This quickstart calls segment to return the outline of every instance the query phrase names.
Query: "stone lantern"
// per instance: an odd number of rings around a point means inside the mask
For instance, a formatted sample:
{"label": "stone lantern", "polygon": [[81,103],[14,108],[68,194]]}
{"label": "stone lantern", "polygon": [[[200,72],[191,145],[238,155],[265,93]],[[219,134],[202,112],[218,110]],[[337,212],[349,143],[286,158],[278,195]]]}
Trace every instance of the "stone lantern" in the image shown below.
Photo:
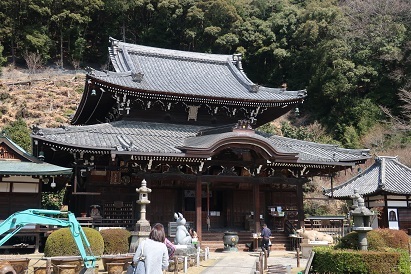
{"label": "stone lantern", "polygon": [[140,218],[135,225],[135,229],[132,233],[132,238],[130,246],[130,252],[135,252],[140,242],[148,238],[151,228],[150,223],[146,219],[146,206],[151,202],[148,199],[148,195],[152,190],[149,188],[147,188],[147,182],[143,179],[141,183],[141,188],[136,188],[136,192],[139,193],[139,198],[137,202],[140,206]]}
{"label": "stone lantern", "polygon": [[351,211],[351,215],[353,219],[353,225],[352,230],[358,233],[358,246],[360,250],[368,250],[368,243],[366,233],[372,230],[371,223],[371,218],[375,214],[369,210],[365,205],[364,200],[357,192],[357,190],[354,190],[353,201],[353,210]]}

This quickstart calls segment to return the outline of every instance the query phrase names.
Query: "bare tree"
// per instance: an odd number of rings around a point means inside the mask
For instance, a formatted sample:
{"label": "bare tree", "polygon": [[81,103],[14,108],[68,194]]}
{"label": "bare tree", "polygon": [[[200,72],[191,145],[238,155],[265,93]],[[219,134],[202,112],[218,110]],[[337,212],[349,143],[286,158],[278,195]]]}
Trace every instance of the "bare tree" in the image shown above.
{"label": "bare tree", "polygon": [[76,71],[80,68],[80,60],[75,59],[73,58],[71,63],[72,63],[73,66]]}
{"label": "bare tree", "polygon": [[409,122],[411,121],[411,91],[409,90],[402,89],[399,93],[399,99],[404,103],[402,106],[403,113],[402,113],[405,119]]}
{"label": "bare tree", "polygon": [[32,74],[36,73],[36,71],[42,67],[43,61],[41,56],[39,53],[27,52],[23,56],[25,60],[30,74]]}
{"label": "bare tree", "polygon": [[407,25],[411,24],[411,5],[410,0],[341,0],[339,3],[342,9],[349,20],[349,24],[348,27],[350,31],[346,34],[352,39],[363,41],[369,41],[373,43],[377,43],[377,39],[384,38],[387,40],[394,40],[398,32],[402,29],[402,25]]}

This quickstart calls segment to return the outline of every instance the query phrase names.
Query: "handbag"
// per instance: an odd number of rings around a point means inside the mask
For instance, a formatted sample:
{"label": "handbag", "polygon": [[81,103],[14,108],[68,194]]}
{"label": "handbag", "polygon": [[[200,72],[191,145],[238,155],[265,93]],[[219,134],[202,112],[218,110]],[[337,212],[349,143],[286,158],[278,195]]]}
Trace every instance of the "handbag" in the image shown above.
{"label": "handbag", "polygon": [[128,266],[126,274],[144,274],[146,273],[145,268],[145,264],[144,247],[144,241],[140,244],[142,244],[141,254],[140,255],[134,267],[134,262]]}
{"label": "handbag", "polygon": [[145,263],[144,246],[144,241],[141,243],[142,245],[141,253],[136,263],[135,270],[133,274],[146,274]]}
{"label": "handbag", "polygon": [[134,274],[135,267],[134,269],[133,263],[132,263],[128,265],[127,269],[126,274]]}

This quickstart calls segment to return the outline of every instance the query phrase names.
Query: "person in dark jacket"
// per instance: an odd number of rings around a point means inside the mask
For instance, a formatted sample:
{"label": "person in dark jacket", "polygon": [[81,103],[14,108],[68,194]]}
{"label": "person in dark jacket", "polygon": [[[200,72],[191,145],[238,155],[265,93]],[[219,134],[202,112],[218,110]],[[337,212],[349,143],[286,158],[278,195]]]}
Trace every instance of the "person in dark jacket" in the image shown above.
{"label": "person in dark jacket", "polygon": [[262,251],[267,251],[267,256],[269,256],[270,250],[269,244],[270,242],[271,231],[267,226],[266,224],[263,224],[261,234],[262,239],[261,241],[261,245]]}

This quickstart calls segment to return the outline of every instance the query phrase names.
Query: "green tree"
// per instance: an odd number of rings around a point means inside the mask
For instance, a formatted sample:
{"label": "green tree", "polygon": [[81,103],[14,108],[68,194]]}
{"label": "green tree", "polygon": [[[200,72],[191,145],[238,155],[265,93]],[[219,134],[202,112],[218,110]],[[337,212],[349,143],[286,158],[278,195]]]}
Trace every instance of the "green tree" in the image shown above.
{"label": "green tree", "polygon": [[61,188],[63,189],[53,192],[43,192],[41,198],[41,206],[43,209],[56,210],[60,210],[64,203],[64,199],[66,192],[66,188]]}
{"label": "green tree", "polygon": [[188,25],[186,30],[187,38],[187,43],[191,43],[192,47],[195,51],[211,52],[216,53],[233,53],[232,51],[238,46],[239,40],[237,26],[241,24],[242,20],[235,7],[230,0],[199,0],[188,10],[187,17]]}
{"label": "green tree", "polygon": [[4,63],[5,63],[6,59],[6,58],[3,57],[3,52],[4,48],[2,44],[0,42],[0,77],[2,74],[2,68],[1,68]]}
{"label": "green tree", "polygon": [[[91,15],[95,12],[99,11],[103,6],[103,2],[100,0],[95,0],[79,1],[71,0],[67,1],[58,0],[53,2],[53,6],[51,10],[51,28],[53,31],[53,37],[59,37],[59,43],[60,47],[59,54],[60,57],[58,62],[60,67],[64,67],[64,57],[68,54],[75,58],[79,58],[79,53],[81,54],[84,50],[84,44],[80,38],[84,38],[88,25],[91,20]],[[71,52],[72,45],[74,49],[74,53]],[[64,47],[66,43],[68,47]]]}
{"label": "green tree", "polygon": [[30,131],[25,121],[21,118],[20,118],[15,121],[14,121],[3,127],[2,132],[4,132],[8,138],[9,138],[30,154],[32,150],[30,134]]}

